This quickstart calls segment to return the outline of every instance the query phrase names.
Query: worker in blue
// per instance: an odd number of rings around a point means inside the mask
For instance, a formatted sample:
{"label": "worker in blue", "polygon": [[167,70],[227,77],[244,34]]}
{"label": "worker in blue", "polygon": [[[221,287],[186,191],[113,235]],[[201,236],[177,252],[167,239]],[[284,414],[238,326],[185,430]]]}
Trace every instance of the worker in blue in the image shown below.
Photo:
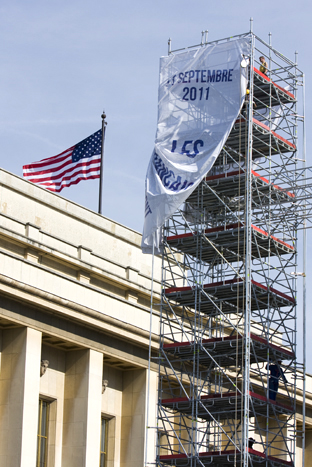
{"label": "worker in blue", "polygon": [[281,377],[286,385],[287,381],[287,380],[283,371],[281,367],[280,366],[282,362],[280,360],[272,364],[267,365],[265,369],[269,369],[270,373],[269,382],[269,399],[274,400],[275,402],[279,384],[279,380]]}

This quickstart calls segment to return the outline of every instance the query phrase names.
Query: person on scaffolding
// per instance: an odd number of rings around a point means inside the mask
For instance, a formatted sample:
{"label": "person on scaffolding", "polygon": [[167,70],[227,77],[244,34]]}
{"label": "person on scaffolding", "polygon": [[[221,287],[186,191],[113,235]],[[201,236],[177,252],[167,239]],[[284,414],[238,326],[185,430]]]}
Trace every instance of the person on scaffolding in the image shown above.
{"label": "person on scaffolding", "polygon": [[272,364],[267,365],[265,369],[269,369],[270,373],[269,384],[269,399],[274,400],[275,402],[279,384],[279,380],[281,377],[286,385],[288,382],[282,369],[280,366],[282,362],[281,360],[278,361]]}
{"label": "person on scaffolding", "polygon": [[257,442],[256,441],[254,438],[250,437],[249,439],[248,437],[248,448],[253,449],[253,445]]}
{"label": "person on scaffolding", "polygon": [[260,68],[260,72],[266,75],[267,74],[268,66],[264,56],[260,56],[259,59],[261,63]]}

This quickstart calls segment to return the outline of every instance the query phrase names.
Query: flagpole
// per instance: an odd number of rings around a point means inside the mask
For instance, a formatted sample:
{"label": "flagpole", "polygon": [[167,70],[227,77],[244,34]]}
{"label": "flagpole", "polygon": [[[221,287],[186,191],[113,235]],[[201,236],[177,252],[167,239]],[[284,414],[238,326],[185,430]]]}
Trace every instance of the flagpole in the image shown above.
{"label": "flagpole", "polygon": [[104,111],[103,112],[101,116],[102,120],[102,136],[101,153],[101,157],[100,176],[99,192],[99,196],[98,213],[102,215],[102,194],[103,174],[104,152],[105,129],[106,129],[107,122],[105,121],[106,115]]}

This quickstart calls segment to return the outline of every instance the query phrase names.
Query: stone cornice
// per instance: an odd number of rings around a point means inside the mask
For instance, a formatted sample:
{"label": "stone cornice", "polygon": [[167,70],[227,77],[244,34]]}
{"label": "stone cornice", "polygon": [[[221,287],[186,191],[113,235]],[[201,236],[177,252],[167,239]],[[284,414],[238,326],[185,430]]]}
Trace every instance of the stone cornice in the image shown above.
{"label": "stone cornice", "polygon": [[[103,333],[110,334],[123,339],[127,339],[138,345],[148,346],[150,334],[145,330],[131,324],[116,319],[105,314],[39,289],[24,283],[18,281],[4,275],[0,274],[0,282],[1,286],[0,293],[4,295],[9,296],[12,300],[21,302],[49,313],[59,313],[68,319],[74,320],[91,327],[95,327],[99,330],[103,330]],[[151,334],[152,346],[156,351],[159,347],[159,336],[156,334]],[[130,303],[124,299],[116,297],[108,292],[101,292],[109,296],[116,300],[124,301],[127,306],[137,306],[139,305]],[[142,311],[148,311],[142,307]]]}

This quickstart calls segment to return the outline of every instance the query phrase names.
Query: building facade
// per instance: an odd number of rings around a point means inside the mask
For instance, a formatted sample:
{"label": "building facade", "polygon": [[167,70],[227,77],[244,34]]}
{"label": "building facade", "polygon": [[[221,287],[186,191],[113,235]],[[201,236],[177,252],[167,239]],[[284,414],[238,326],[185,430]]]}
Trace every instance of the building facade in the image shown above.
{"label": "building facade", "polygon": [[[102,466],[110,467],[143,465],[145,459],[152,462],[155,457],[155,434],[151,434],[146,442],[146,424],[155,428],[157,375],[157,366],[152,364],[148,379],[148,365],[150,326],[150,301],[152,257],[141,253],[140,246],[141,238],[140,234],[4,171],[0,169],[0,200],[1,210],[0,234],[1,360],[0,387],[0,465],[10,467],[22,466],[59,467]],[[152,318],[151,346],[154,351],[158,346],[160,275],[160,258],[155,258],[154,289],[154,307]],[[150,420],[146,420],[147,406]],[[151,390],[147,397],[148,382]]]}
{"label": "building facade", "polygon": [[[141,235],[136,232],[0,169],[0,366],[0,465],[7,467],[28,466],[53,467],[136,467],[156,463],[156,417],[158,369],[157,360],[153,358],[148,372],[149,342],[154,357],[159,347],[159,314],[161,271],[161,258],[155,257],[154,274],[152,270],[152,257],[141,253]],[[312,459],[312,388],[310,376],[307,381],[306,452],[306,467]],[[297,418],[298,435],[296,465],[301,466],[300,429],[302,398],[298,387]],[[151,316],[151,274],[154,278],[153,308]]]}

